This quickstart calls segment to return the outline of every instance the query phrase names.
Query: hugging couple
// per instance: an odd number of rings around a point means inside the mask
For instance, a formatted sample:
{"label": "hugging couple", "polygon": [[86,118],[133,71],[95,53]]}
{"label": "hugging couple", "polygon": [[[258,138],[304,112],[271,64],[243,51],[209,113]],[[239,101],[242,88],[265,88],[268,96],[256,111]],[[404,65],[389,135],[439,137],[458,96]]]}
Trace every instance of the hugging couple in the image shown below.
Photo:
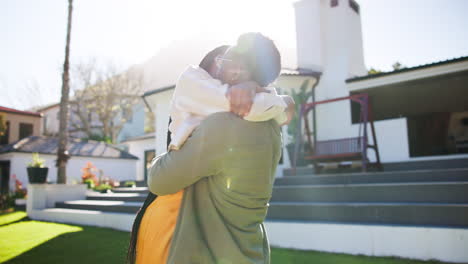
{"label": "hugging couple", "polygon": [[235,45],[218,47],[207,54],[198,66],[188,66],[177,81],[171,104],[168,138],[168,151],[152,160],[147,181],[150,192],[144,204],[137,214],[133,227],[126,263],[147,264],[157,263],[186,264],[221,264],[270,263],[270,251],[264,224],[272,191],[276,169],[280,158],[282,141],[280,127],[289,123],[294,114],[295,105],[291,97],[277,94],[275,88],[268,86],[278,77],[281,68],[280,55],[273,41],[259,33],[247,33],[240,36]]}

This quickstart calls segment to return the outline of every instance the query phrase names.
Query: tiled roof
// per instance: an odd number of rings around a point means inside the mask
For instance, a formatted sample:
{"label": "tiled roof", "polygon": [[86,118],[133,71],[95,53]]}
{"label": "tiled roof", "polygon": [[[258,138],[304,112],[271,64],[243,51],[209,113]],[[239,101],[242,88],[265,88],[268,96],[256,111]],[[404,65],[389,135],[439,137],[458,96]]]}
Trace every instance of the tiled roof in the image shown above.
{"label": "tiled roof", "polygon": [[[103,142],[93,141],[92,140],[86,141],[75,139],[70,139],[67,145],[67,150],[71,156],[96,157],[106,158],[127,159],[138,159],[137,157],[127,152],[121,150],[109,144]],[[21,140],[5,145],[0,146],[0,154],[11,152],[19,152],[30,153],[37,152],[43,154],[57,154],[58,144],[58,137],[31,136]]]}
{"label": "tiled roof", "polygon": [[45,105],[44,105],[33,107],[30,109],[31,111],[42,112],[54,107],[59,107],[60,103],[58,102],[54,102],[56,103],[52,103]]}
{"label": "tiled roof", "polygon": [[25,115],[41,117],[42,116],[41,113],[28,111],[24,111],[11,108],[0,106],[0,112],[5,112],[14,114]]}
{"label": "tiled roof", "polygon": [[468,61],[468,56],[463,56],[465,57],[461,57],[430,63],[408,68],[404,68],[402,69],[389,72],[384,72],[376,74],[372,74],[364,76],[357,77],[351,78],[346,80],[347,83],[352,82],[369,79],[384,76],[406,72],[421,69],[448,64],[453,63],[464,61]]}
{"label": "tiled roof", "polygon": [[124,140],[123,139],[121,143],[132,141],[144,140],[145,139],[155,138],[155,134],[153,131],[152,133],[148,133],[144,135],[128,138]]}
{"label": "tiled roof", "polygon": [[150,90],[146,92],[141,96],[144,97],[155,94],[169,90],[174,89],[175,87],[175,85],[169,85],[171,86],[162,87]]}

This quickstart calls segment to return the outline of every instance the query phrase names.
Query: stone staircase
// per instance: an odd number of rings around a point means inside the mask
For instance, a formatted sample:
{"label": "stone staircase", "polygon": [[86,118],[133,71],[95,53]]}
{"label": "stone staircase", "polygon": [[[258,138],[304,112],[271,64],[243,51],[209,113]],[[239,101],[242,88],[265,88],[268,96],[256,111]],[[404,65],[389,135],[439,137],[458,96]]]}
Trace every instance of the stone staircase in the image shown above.
{"label": "stone staircase", "polygon": [[[402,164],[384,164],[386,171],[365,173],[357,172],[317,174],[310,168],[298,168],[296,176],[286,169],[284,177],[276,179],[265,225],[270,245],[275,247],[369,255],[370,256],[393,256],[428,260],[429,258],[468,264],[468,215],[468,159],[456,161],[428,161]],[[31,212],[35,219],[39,220],[105,227],[127,231],[131,231],[135,215],[145,200],[148,190],[141,181],[135,188],[115,188],[112,193],[99,193],[85,190],[85,186],[81,186],[81,192],[74,198],[67,200],[56,200]],[[61,191],[57,186],[53,186],[57,195]]]}
{"label": "stone staircase", "polygon": [[[453,160],[445,167],[439,164],[439,169],[412,169],[401,170],[401,166],[394,166],[400,168],[392,171],[364,173],[324,174],[314,175],[313,170],[309,168],[299,168],[296,175],[291,175],[291,171],[285,171],[285,177],[276,179],[267,219],[271,221],[291,221],[391,225],[420,226],[468,227],[468,166],[460,168],[451,168]],[[46,209],[78,213],[82,212],[90,214],[111,213],[126,215],[128,219],[132,219],[145,200],[148,191],[147,187],[140,187],[128,188],[120,187],[114,189],[112,193],[106,193],[88,192],[86,199],[61,202],[57,202],[55,208]],[[145,184],[140,182],[139,186]]]}
{"label": "stone staircase", "polygon": [[425,170],[414,170],[362,173],[314,175],[312,170],[307,168],[301,168],[295,176],[287,176],[276,180],[268,216],[268,220],[339,223],[422,226],[468,227],[468,168],[448,168]]}
{"label": "stone staircase", "polygon": [[148,191],[147,187],[136,187],[132,188],[126,187],[113,188],[112,193],[101,193],[89,191],[85,200],[77,200],[61,202],[56,202],[56,208],[62,208],[80,210],[90,210],[102,212],[110,212],[131,214],[134,215],[142,205],[147,195]]}

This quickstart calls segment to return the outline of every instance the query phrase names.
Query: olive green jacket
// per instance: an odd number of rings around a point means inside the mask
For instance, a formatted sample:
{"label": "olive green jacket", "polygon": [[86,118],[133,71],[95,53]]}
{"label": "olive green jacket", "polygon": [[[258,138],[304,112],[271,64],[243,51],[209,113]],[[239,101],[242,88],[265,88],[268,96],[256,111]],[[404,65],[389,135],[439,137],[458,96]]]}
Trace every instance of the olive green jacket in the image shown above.
{"label": "olive green jacket", "polygon": [[270,250],[263,222],[267,213],[268,203],[271,197],[275,173],[281,151],[281,137],[280,128],[274,120],[262,122],[251,122],[243,120],[230,113],[218,113],[208,116],[193,133],[180,150],[169,152],[155,158],[149,170],[148,184],[150,191],[158,195],[172,194],[184,188],[185,190],[175,230],[171,244],[167,263],[176,264],[219,264],[270,263]]}

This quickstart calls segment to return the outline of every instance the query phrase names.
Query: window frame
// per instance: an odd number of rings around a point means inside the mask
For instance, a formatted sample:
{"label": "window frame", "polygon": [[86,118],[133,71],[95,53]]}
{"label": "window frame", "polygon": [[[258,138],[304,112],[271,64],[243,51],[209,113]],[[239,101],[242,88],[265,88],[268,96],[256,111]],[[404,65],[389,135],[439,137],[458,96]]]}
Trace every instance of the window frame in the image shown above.
{"label": "window frame", "polygon": [[[18,140],[20,140],[33,135],[34,131],[34,125],[32,123],[20,122],[18,126]],[[27,128],[31,127],[30,128],[30,134],[26,136],[25,137],[22,128],[24,129],[26,125]]]}

